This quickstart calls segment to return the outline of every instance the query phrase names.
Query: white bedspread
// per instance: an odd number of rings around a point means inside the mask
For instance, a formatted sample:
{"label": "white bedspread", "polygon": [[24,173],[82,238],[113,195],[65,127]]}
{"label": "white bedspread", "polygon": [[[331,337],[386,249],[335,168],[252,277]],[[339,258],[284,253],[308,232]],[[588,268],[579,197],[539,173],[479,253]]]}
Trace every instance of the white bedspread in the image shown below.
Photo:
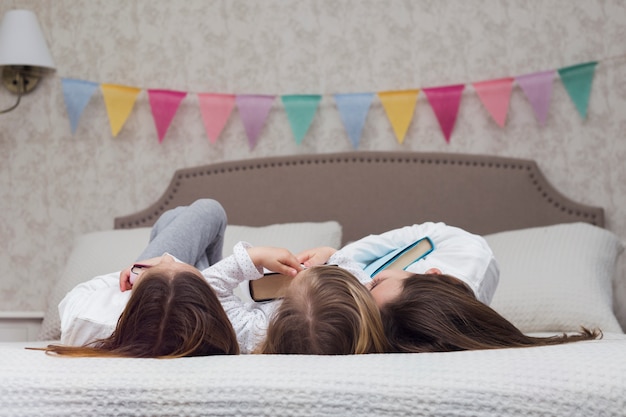
{"label": "white bedspread", "polygon": [[23,349],[24,344],[0,344],[0,416],[92,415],[159,416],[173,415],[270,416],[509,416],[626,416],[626,335],[609,334],[602,340],[551,347],[429,354],[392,354],[326,357],[318,356],[265,356],[249,355],[222,357],[185,358],[172,360],[83,358],[61,358]]}

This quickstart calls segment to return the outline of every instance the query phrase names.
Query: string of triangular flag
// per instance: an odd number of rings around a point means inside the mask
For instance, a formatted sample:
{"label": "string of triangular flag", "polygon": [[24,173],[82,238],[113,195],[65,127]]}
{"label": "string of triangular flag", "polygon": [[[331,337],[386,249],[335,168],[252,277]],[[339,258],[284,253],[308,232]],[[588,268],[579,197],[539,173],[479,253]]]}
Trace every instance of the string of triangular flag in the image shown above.
{"label": "string of triangular flag", "polygon": [[[419,93],[423,91],[437,119],[445,139],[449,143],[456,121],[466,83],[445,86],[395,91],[332,94],[352,147],[358,148],[363,129],[372,103],[376,97],[381,102],[398,142],[402,144],[413,118]],[[551,70],[541,71],[522,75],[469,83],[496,124],[501,127],[505,127],[511,94],[515,83],[519,86],[529,102],[540,125],[545,124],[550,107],[554,79],[560,79],[581,118],[586,118],[593,77],[599,60]],[[211,143],[215,143],[221,135],[232,112],[236,106],[245,129],[250,149],[255,147],[277,95],[204,93],[196,93],[206,134]],[[72,133],[76,131],[81,115],[96,90],[100,87],[108,116],[112,135],[117,136],[131,114],[137,98],[143,88],[111,84],[103,84],[72,78],[62,78],[63,93]],[[280,96],[296,143],[301,144],[315,117],[322,95],[309,95],[296,94]],[[161,143],[183,99],[187,96],[188,92],[160,89],[146,89],[159,141]],[[626,57],[622,55],[602,60],[606,61]]]}

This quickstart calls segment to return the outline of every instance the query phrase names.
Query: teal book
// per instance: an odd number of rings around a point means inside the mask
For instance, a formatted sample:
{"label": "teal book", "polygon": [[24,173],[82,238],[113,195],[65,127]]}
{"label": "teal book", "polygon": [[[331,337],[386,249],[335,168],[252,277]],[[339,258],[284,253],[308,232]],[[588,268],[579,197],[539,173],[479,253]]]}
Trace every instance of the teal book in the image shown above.
{"label": "teal book", "polygon": [[434,250],[434,245],[429,237],[425,237],[392,251],[368,265],[364,269],[366,273],[373,277],[382,271],[388,269],[397,269],[404,270],[412,264],[425,257]]}

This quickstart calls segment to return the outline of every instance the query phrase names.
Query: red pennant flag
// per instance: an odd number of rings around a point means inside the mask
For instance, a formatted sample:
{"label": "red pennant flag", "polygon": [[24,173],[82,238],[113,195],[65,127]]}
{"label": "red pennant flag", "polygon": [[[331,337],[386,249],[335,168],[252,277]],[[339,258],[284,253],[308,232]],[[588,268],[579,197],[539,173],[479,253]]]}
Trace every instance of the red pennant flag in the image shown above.
{"label": "red pennant flag", "polygon": [[451,134],[454,127],[457,116],[461,98],[465,85],[457,85],[429,88],[424,88],[423,90],[427,97],[430,104],[434,111],[446,140],[449,144]]}
{"label": "red pennant flag", "polygon": [[181,102],[185,97],[187,93],[183,92],[167,90],[148,90],[149,100],[151,107],[153,117],[157,130],[159,141],[161,143]]}
{"label": "red pennant flag", "polygon": [[485,81],[473,83],[473,86],[477,93],[482,103],[489,112],[495,121],[500,127],[504,127],[509,106],[514,77],[505,78]]}
{"label": "red pennant flag", "polygon": [[203,121],[207,135],[211,143],[215,143],[223,130],[235,104],[235,95],[225,94],[219,94],[199,93],[198,98]]}

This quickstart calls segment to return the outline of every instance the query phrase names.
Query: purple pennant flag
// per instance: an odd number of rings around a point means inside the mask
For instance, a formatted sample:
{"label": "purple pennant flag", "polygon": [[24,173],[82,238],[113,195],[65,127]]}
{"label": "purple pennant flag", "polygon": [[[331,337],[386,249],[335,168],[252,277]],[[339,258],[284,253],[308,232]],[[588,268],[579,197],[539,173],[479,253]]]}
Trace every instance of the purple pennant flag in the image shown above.
{"label": "purple pennant flag", "polygon": [[248,137],[249,146],[251,150],[257,145],[258,138],[268,116],[274,100],[275,96],[271,95],[236,95],[236,101],[238,110]]}
{"label": "purple pennant flag", "polygon": [[181,102],[185,97],[187,93],[185,92],[165,90],[157,90],[152,89],[148,90],[149,100],[151,106],[153,118],[157,129],[159,143],[162,143],[164,137]]}
{"label": "purple pennant flag", "polygon": [[62,83],[63,94],[71,126],[72,133],[75,133],[78,123],[82,113],[98,86],[98,84],[93,82],[75,79],[63,78]]}
{"label": "purple pennant flag", "polygon": [[334,96],[340,115],[342,121],[354,148],[358,148],[362,132],[374,95],[373,93],[354,93],[350,94],[337,94]]}
{"label": "purple pennant flag", "polygon": [[450,137],[456,121],[461,98],[465,84],[430,88],[424,88],[423,90],[427,97],[429,102],[435,113],[445,138],[446,142],[450,143]]}
{"label": "purple pennant flag", "polygon": [[532,106],[538,121],[542,127],[545,123],[550,105],[551,98],[555,74],[555,70],[549,70],[515,77],[515,80],[520,86]]}

